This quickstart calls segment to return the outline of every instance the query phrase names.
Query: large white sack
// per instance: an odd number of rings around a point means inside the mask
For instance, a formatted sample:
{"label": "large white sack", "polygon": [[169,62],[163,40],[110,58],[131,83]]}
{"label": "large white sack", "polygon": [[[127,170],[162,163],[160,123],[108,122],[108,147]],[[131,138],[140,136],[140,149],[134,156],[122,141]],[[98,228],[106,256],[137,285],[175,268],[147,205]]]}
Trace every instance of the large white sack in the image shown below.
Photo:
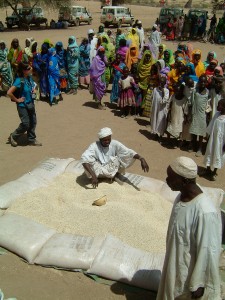
{"label": "large white sack", "polygon": [[5,248],[13,252],[26,259],[29,263],[33,263],[33,261],[38,254],[40,250],[43,246],[56,232],[55,230],[51,229],[29,219],[22,216],[11,213],[6,213],[0,217],[0,243],[1,247]]}
{"label": "large white sack", "polygon": [[[168,185],[163,181],[152,178],[139,175],[130,173],[126,173],[126,174],[121,176],[120,178],[124,183],[125,184],[131,184],[135,187],[141,190],[148,191],[153,193],[157,193],[169,202],[174,203],[174,202],[176,198],[179,193],[179,191],[172,191]],[[224,197],[224,192],[223,190],[219,188],[215,188],[200,186],[205,193],[208,194],[217,209],[219,210]]]}
{"label": "large white sack", "polygon": [[[223,200],[224,195],[224,191],[222,189],[216,188],[206,187],[200,186],[200,187],[204,193],[206,193],[210,198],[218,210],[220,209],[220,206]],[[166,183],[165,182],[162,186],[160,191],[159,194],[164,198],[172,203],[174,203],[174,202],[176,198],[179,193],[178,191],[172,191]]]}
{"label": "large white sack", "polygon": [[69,164],[68,165],[65,170],[65,172],[72,173],[78,175],[80,175],[84,173],[84,169],[82,164],[80,160],[75,160],[73,161]]}
{"label": "large white sack", "polygon": [[34,261],[34,263],[44,265],[51,266],[55,266],[68,269],[80,269],[87,270],[90,266],[100,249],[105,237],[91,237],[76,235],[69,234],[57,233],[49,239],[43,247],[38,255]]}
{"label": "large white sack", "polygon": [[37,188],[47,186],[54,178],[63,173],[70,162],[74,161],[74,158],[63,159],[51,158],[41,163],[34,169],[30,172],[22,176],[16,180],[9,182],[5,184],[0,187],[0,208],[5,209],[9,207],[16,199],[27,193],[31,192]]}
{"label": "large white sack", "polygon": [[147,289],[154,291],[158,290],[164,259],[164,254],[152,254],[129,246],[118,239],[108,234],[99,252],[95,258],[90,268],[87,272],[89,273],[98,275],[109,279],[123,282],[128,284]]}

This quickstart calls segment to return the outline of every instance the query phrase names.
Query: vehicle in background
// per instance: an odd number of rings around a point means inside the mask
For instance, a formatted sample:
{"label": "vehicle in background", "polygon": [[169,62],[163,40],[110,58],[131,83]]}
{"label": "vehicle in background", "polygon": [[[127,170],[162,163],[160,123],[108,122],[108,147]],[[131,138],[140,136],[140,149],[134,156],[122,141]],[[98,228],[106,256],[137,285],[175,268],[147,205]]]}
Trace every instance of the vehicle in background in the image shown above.
{"label": "vehicle in background", "polygon": [[205,18],[206,22],[208,18],[208,11],[201,9],[190,9],[188,12],[187,16],[189,16],[187,17],[191,19],[198,18]]}
{"label": "vehicle in background", "polygon": [[172,8],[164,7],[162,8],[161,8],[159,16],[159,23],[161,32],[163,32],[164,29],[170,18],[175,19],[173,18],[177,18],[177,20],[180,16],[184,15],[183,9],[181,8]]}
{"label": "vehicle in background", "polygon": [[203,39],[204,42],[207,38],[207,27],[208,11],[207,11],[203,9],[190,9],[188,12],[187,17],[192,20],[193,28],[198,28],[191,32],[191,38],[196,39]]}
{"label": "vehicle in background", "polygon": [[92,17],[91,13],[87,11],[86,7],[78,6],[63,6],[59,8],[59,13],[58,17],[59,21],[66,21],[71,25],[79,26],[82,23],[86,23],[90,25],[92,22]]}
{"label": "vehicle in background", "polygon": [[102,10],[100,20],[100,22],[104,24],[105,28],[109,27],[111,25],[115,26],[119,28],[123,25],[125,24],[126,25],[132,26],[132,25],[134,21],[134,17],[131,13],[130,9],[125,7],[119,6],[106,6],[102,8]]}
{"label": "vehicle in background", "polygon": [[44,17],[44,15],[43,11],[41,7],[32,7],[34,8],[28,7],[24,7],[22,8],[18,8],[17,10],[18,16],[14,11],[11,16],[7,16],[6,19],[6,24],[7,28],[11,28],[14,26],[23,27],[31,25],[41,26],[39,25],[44,24],[47,26],[47,18]]}

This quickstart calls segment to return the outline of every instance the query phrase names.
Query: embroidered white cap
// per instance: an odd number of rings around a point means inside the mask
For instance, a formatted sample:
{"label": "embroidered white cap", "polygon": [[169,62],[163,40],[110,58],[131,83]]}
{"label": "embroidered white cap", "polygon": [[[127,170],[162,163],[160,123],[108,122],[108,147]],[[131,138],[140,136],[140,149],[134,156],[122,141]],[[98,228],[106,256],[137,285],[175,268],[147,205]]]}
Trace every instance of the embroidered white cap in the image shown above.
{"label": "embroidered white cap", "polygon": [[196,178],[197,177],[197,173],[198,167],[196,163],[191,159],[187,157],[182,156],[177,158],[170,164],[171,169],[177,174],[185,178],[192,179]]}

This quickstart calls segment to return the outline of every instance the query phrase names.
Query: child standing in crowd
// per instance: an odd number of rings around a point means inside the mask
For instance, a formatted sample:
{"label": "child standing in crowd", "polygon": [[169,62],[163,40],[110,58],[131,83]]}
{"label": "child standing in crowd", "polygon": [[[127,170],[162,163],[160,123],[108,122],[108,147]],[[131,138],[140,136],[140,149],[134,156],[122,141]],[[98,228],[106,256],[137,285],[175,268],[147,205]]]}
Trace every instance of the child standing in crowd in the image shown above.
{"label": "child standing in crowd", "polygon": [[204,164],[205,164],[207,168],[206,173],[211,181],[215,181],[216,179],[217,173],[217,169],[221,169],[223,166],[225,162],[225,99],[221,99],[218,103],[217,112],[207,128],[207,132],[209,136],[209,138],[205,155],[204,160]]}
{"label": "child standing in crowd", "polygon": [[134,73],[133,76],[134,80],[136,85],[133,86],[133,90],[135,97],[135,109],[134,116],[137,117],[142,116],[142,103],[143,99],[142,95],[142,91],[139,86],[139,77],[137,73]]}
{"label": "child standing in crowd", "polygon": [[[194,151],[197,149],[195,156],[200,156],[202,155],[202,151],[203,139],[206,134],[206,110],[209,99],[208,98],[209,93],[207,87],[206,89],[207,80],[206,75],[202,75],[199,77],[199,81],[195,91],[193,93],[191,98],[192,112],[192,120],[190,128],[190,132],[192,135],[192,149],[190,149],[190,151]],[[198,143],[197,140],[197,136],[198,138]]]}
{"label": "child standing in crowd", "polygon": [[184,96],[185,96],[187,100],[184,109],[184,117],[183,128],[181,138],[182,142],[180,146],[182,148],[189,150],[189,149],[191,146],[191,140],[190,127],[192,119],[191,106],[191,98],[192,94],[195,90],[195,87],[196,83],[193,79],[192,77],[186,77],[185,79],[184,92]]}
{"label": "child standing in crowd", "polygon": [[131,110],[132,106],[135,106],[135,96],[132,87],[136,85],[135,84],[134,78],[129,75],[129,69],[126,67],[124,67],[123,70],[123,74],[120,80],[119,81],[119,85],[121,89],[120,96],[118,103],[118,107],[120,107],[121,111],[121,116],[122,118],[129,117],[131,114]]}
{"label": "child standing in crowd", "polygon": [[112,64],[112,73],[113,77],[112,90],[110,96],[110,102],[113,103],[117,103],[117,102],[119,98],[119,81],[121,78],[123,73],[123,69],[126,65],[122,62],[121,61],[121,56],[118,54],[116,54],[116,56],[115,60]]}
{"label": "child standing in crowd", "polygon": [[221,76],[219,77],[213,77],[212,83],[212,87],[209,92],[210,97],[211,101],[210,103],[211,109],[210,116],[210,120],[212,119],[217,111],[218,102],[222,97],[221,92],[222,94],[223,81],[223,77]]}
{"label": "child standing in crowd", "polygon": [[151,114],[152,102],[153,89],[158,86],[159,82],[159,75],[158,64],[156,63],[157,64],[153,64],[150,71],[150,75],[148,87],[146,96],[144,97],[142,105],[143,111],[142,115],[145,117],[146,117],[150,118]]}
{"label": "child standing in crowd", "polygon": [[160,140],[165,132],[167,124],[168,101],[169,99],[169,90],[165,87],[166,83],[166,77],[160,77],[159,80],[159,86],[154,88],[153,92],[152,103],[152,109],[150,121],[152,134],[155,134],[155,138]]}
{"label": "child standing in crowd", "polygon": [[184,85],[179,83],[175,85],[174,89],[174,93],[171,97],[169,103],[170,101],[170,107],[168,113],[168,118],[167,135],[170,140],[171,136],[175,138],[174,144],[173,142],[172,144],[173,148],[177,148],[178,144],[178,140],[180,139],[182,131],[183,131],[184,114],[184,110],[187,99],[184,94]]}

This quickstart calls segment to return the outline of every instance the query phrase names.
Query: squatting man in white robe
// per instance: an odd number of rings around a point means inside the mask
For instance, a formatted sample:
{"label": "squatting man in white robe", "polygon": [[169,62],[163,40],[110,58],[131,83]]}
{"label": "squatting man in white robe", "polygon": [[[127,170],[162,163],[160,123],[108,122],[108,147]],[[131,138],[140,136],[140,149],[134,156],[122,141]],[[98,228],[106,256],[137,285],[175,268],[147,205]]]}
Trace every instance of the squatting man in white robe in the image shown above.
{"label": "squatting man in white robe", "polygon": [[86,175],[90,178],[93,186],[95,189],[98,185],[98,178],[109,178],[113,179],[120,173],[124,173],[125,168],[127,168],[132,165],[135,160],[136,159],[140,160],[142,169],[146,172],[150,171],[146,160],[134,151],[128,148],[118,141],[111,139],[112,131],[110,128],[106,127],[101,129],[98,135],[99,140],[91,144],[87,150],[82,154],[81,159],[82,164],[85,170]]}
{"label": "squatting man in white robe", "polygon": [[179,157],[172,162],[167,170],[167,185],[174,191],[180,191],[175,201],[172,211],[167,232],[166,249],[166,254],[158,293],[157,300],[184,300],[188,299],[217,300],[221,299],[220,292],[219,260],[221,249],[221,216],[215,207],[209,196],[203,192],[199,185],[196,184],[197,170],[197,165],[192,159],[185,157]]}

